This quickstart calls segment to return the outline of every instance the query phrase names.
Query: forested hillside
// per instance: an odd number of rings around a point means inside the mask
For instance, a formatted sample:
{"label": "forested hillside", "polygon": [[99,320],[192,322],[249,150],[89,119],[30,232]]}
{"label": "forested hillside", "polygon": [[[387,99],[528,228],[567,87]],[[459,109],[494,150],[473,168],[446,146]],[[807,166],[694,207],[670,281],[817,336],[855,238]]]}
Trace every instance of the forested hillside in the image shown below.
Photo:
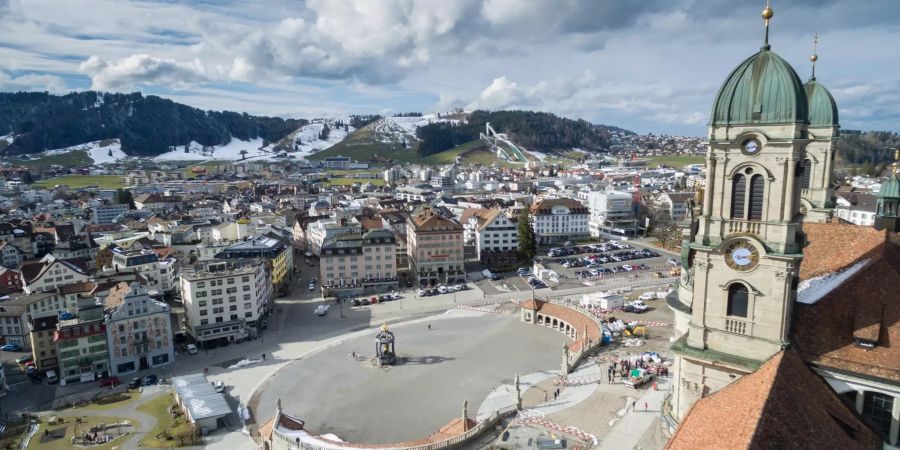
{"label": "forested hillside", "polygon": [[449,123],[445,122],[435,123],[418,128],[417,135],[421,142],[417,150],[423,156],[437,153],[478,138],[480,133],[485,130],[485,124],[489,121],[497,133],[506,133],[513,142],[530,150],[546,152],[576,148],[596,151],[608,148],[609,133],[604,126],[596,126],[586,121],[563,118],[550,113],[525,111],[497,111],[493,112],[478,110],[471,113],[465,123]]}
{"label": "forested hillside", "polygon": [[862,132],[846,131],[837,145],[838,147],[837,157],[846,164],[852,164],[872,168],[866,172],[874,172],[880,166],[890,164],[893,160],[895,151],[900,148],[900,134],[882,131],[874,131]]}
{"label": "forested hillside", "polygon": [[121,142],[123,151],[132,156],[154,156],[168,151],[168,146],[183,145],[195,141],[203,145],[225,145],[233,138],[244,140],[262,138],[267,142],[274,142],[309,122],[305,120],[253,116],[243,113],[224,111],[205,111],[155,96],[144,96],[140,93],[116,94],[87,91],[59,96],[38,92],[0,93],[0,135],[15,134],[15,140],[3,150],[5,154],[23,154],[40,152],[49,149],[62,148],[93,141],[118,138]]}

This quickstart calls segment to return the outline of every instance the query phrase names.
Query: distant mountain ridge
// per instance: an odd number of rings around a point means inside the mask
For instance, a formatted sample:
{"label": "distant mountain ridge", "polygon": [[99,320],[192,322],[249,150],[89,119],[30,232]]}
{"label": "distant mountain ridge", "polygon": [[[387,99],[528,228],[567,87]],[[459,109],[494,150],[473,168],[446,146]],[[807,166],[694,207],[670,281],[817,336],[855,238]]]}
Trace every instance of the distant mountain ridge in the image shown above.
{"label": "distant mountain ridge", "polygon": [[257,116],[229,111],[205,111],[156,96],[138,93],[122,94],[87,91],[58,96],[44,92],[0,93],[0,135],[8,135],[3,153],[9,155],[38,153],[46,150],[63,148],[94,141],[118,139],[124,152],[130,156],[156,156],[169,151],[172,146],[183,146],[194,142],[207,146],[227,145],[233,138],[245,141],[261,139],[265,146],[280,139],[309,123],[307,120]]}

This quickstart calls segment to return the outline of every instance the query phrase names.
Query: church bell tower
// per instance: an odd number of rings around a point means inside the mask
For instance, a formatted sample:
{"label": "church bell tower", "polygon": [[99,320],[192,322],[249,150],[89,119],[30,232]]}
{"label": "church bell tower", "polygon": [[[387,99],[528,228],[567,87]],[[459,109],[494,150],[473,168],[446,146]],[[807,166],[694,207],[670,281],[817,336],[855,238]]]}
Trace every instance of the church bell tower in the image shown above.
{"label": "church bell tower", "polygon": [[807,148],[810,143],[808,101],[804,84],[791,66],[769,48],[768,37],[773,10],[767,5],[762,14],[765,24],[765,38],[762,48],[735,68],[721,87],[713,104],[709,125],[707,157],[707,186],[692,230],[685,240],[685,263],[677,294],[668,301],[675,314],[675,325],[679,338],[674,345],[676,372],[673,401],[674,413],[680,421],[697,400],[756,370],[764,361],[788,345],[792,311],[805,237],[802,230],[801,199],[801,180]]}
{"label": "church bell tower", "polygon": [[802,170],[800,174],[801,204],[800,210],[805,222],[827,222],[832,218],[834,205],[833,165],[840,136],[840,129],[837,106],[831,94],[816,78],[816,64],[819,57],[817,53],[818,35],[814,39],[813,53],[810,57],[812,68],[811,77],[804,85],[805,91],[808,101],[808,117],[809,121],[808,134],[810,140],[804,157],[801,162]]}

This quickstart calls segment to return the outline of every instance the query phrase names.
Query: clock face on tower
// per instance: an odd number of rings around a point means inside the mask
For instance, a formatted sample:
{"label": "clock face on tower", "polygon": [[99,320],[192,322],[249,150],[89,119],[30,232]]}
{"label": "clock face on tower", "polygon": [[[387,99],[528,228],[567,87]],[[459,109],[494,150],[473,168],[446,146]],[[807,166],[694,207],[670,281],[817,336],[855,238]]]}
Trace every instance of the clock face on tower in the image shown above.
{"label": "clock face on tower", "polygon": [[741,149],[744,154],[751,155],[756,155],[761,149],[761,143],[756,139],[751,138],[743,142]]}
{"label": "clock face on tower", "polygon": [[759,261],[759,253],[755,246],[748,241],[741,239],[733,242],[726,248],[724,253],[726,264],[732,269],[740,271],[746,271],[755,268]]}

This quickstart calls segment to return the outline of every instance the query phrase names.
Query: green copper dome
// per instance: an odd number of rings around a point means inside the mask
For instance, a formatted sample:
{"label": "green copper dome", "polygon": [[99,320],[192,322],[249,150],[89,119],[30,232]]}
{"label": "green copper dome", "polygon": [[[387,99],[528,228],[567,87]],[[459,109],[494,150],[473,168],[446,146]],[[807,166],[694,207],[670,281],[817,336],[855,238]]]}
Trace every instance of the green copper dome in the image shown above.
{"label": "green copper dome", "polygon": [[808,123],[807,99],[803,84],[794,69],[782,58],[769,50],[767,45],[759,52],[748,58],[731,73],[719,91],[713,106],[710,125],[752,125]]}
{"label": "green copper dome", "polygon": [[876,195],[876,197],[882,199],[887,198],[900,199],[900,174],[895,173],[890,175],[886,181],[882,185],[879,191]]}
{"label": "green copper dome", "polygon": [[835,102],[829,91],[821,84],[820,85],[813,77],[804,85],[807,98],[809,102],[808,111],[808,116],[811,127],[839,127],[838,110]]}

